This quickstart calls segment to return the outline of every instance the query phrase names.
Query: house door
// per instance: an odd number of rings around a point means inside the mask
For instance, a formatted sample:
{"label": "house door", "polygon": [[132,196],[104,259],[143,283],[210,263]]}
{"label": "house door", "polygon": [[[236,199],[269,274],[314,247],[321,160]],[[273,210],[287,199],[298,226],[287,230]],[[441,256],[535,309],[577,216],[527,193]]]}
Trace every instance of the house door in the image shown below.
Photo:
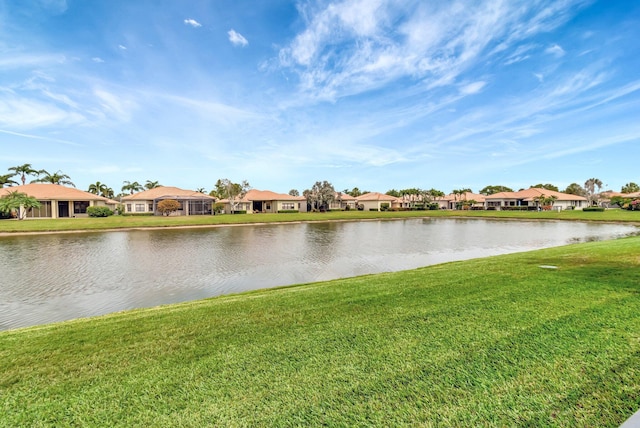
{"label": "house door", "polygon": [[252,208],[254,212],[262,212],[263,210],[263,205],[262,201],[255,201],[253,202],[253,206]]}
{"label": "house door", "polygon": [[69,217],[69,202],[67,201],[59,201],[58,204],[58,217],[60,218]]}

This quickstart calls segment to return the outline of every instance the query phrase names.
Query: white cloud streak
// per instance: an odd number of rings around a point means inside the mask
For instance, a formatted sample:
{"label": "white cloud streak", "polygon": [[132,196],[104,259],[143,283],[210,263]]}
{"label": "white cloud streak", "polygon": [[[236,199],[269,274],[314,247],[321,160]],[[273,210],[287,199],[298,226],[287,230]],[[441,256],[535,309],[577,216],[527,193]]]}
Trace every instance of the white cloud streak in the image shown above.
{"label": "white cloud streak", "polygon": [[194,19],[185,19],[183,22],[187,25],[197,28],[202,26],[199,22]]}
{"label": "white cloud streak", "polygon": [[241,47],[247,46],[249,42],[248,41],[243,35],[237,32],[233,29],[232,29],[228,31],[229,40],[233,45],[238,46],[243,46]]}
{"label": "white cloud streak", "polygon": [[[535,34],[555,28],[567,20],[586,1],[576,0],[553,1],[549,0],[532,1],[525,6],[508,1],[488,1],[470,4],[462,1],[446,2],[430,2],[406,1],[399,8],[396,0],[356,0],[329,3],[319,10],[300,9],[306,18],[306,28],[278,52],[281,67],[292,70],[300,76],[300,91],[318,99],[331,100],[381,87],[396,79],[407,78],[424,82],[426,88],[432,88],[454,84],[459,76],[480,61],[507,50]],[[511,63],[526,60],[533,45],[520,45],[505,61]],[[559,55],[559,46],[553,50],[554,55]]]}

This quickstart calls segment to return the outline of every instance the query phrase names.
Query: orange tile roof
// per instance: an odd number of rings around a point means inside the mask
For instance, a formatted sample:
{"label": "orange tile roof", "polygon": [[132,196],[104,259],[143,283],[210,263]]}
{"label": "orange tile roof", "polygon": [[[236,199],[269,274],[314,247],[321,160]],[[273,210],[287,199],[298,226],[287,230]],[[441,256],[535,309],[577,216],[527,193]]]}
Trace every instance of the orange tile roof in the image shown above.
{"label": "orange tile roof", "polygon": [[3,196],[15,191],[24,193],[39,200],[62,200],[85,201],[108,201],[108,199],[97,195],[74,188],[54,184],[44,183],[31,183],[31,184],[9,187],[0,188],[0,196]]}
{"label": "orange tile roof", "polygon": [[470,192],[465,192],[464,194],[458,195],[452,193],[440,198],[436,198],[436,200],[443,201],[465,201],[474,200],[478,203],[482,203],[485,202],[486,196],[481,194],[477,194]]}
{"label": "orange tile roof", "polygon": [[275,200],[298,201],[302,201],[307,199],[302,196],[294,196],[287,194],[282,194],[266,190],[250,189],[242,200],[247,201],[271,201]]}
{"label": "orange tile roof", "polygon": [[398,198],[395,197],[390,195],[384,194],[377,192],[369,192],[371,193],[364,194],[356,198],[358,202],[363,201],[396,201]]}
{"label": "orange tile roof", "polygon": [[534,198],[541,196],[547,196],[545,197],[555,196],[559,201],[568,200],[573,200],[586,201],[587,199],[581,196],[563,193],[541,188],[531,188],[515,192],[501,192],[485,197],[486,200],[507,199],[518,199],[530,201],[534,200]]}
{"label": "orange tile roof", "polygon": [[161,186],[154,188],[130,195],[126,196],[122,198],[123,202],[128,201],[142,200],[146,201],[161,198],[188,198],[215,199],[214,197],[198,192],[190,190],[186,190],[175,187],[167,186]]}

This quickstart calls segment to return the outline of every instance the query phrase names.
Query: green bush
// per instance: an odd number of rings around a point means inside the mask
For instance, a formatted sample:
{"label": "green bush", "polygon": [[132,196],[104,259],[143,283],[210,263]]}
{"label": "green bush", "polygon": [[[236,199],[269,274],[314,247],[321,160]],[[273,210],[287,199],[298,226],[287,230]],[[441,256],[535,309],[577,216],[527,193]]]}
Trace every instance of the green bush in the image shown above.
{"label": "green bush", "polygon": [[604,212],[606,208],[602,207],[586,207],[582,209],[584,210],[582,211],[589,212]]}
{"label": "green bush", "polygon": [[390,207],[390,204],[388,203],[381,203],[380,206],[380,211],[388,211]]}
{"label": "green bush", "polygon": [[297,213],[300,211],[296,210],[279,210],[278,213]]}
{"label": "green bush", "polygon": [[231,214],[245,214],[248,212],[245,210],[236,210],[231,212],[233,213]]}
{"label": "green bush", "polygon": [[89,217],[107,217],[113,215],[113,211],[107,207],[101,206],[90,206],[89,208],[88,206],[86,211]]}
{"label": "green bush", "polygon": [[126,216],[154,216],[155,214],[151,212],[147,212],[137,213],[129,212],[131,213],[124,213],[121,215]]}

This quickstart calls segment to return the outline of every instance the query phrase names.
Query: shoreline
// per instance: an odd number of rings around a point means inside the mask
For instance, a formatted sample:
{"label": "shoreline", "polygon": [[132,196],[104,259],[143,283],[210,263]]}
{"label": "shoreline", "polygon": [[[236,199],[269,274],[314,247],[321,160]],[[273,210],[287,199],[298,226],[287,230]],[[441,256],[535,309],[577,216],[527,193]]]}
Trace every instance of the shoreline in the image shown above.
{"label": "shoreline", "polygon": [[232,223],[181,225],[151,226],[136,226],[116,228],[92,229],[51,230],[37,231],[30,231],[0,232],[0,238],[19,236],[33,236],[59,234],[107,233],[110,232],[123,232],[153,230],[205,229],[224,227],[260,226],[273,225],[331,223],[369,221],[392,221],[412,219],[451,219],[513,221],[539,221],[576,222],[610,224],[624,224],[634,226],[640,228],[640,221],[612,220],[584,219],[534,218],[487,216],[446,215],[448,216],[420,216],[392,217],[358,218],[350,219],[346,218],[336,219],[308,220],[276,221],[249,222],[243,223]]}

